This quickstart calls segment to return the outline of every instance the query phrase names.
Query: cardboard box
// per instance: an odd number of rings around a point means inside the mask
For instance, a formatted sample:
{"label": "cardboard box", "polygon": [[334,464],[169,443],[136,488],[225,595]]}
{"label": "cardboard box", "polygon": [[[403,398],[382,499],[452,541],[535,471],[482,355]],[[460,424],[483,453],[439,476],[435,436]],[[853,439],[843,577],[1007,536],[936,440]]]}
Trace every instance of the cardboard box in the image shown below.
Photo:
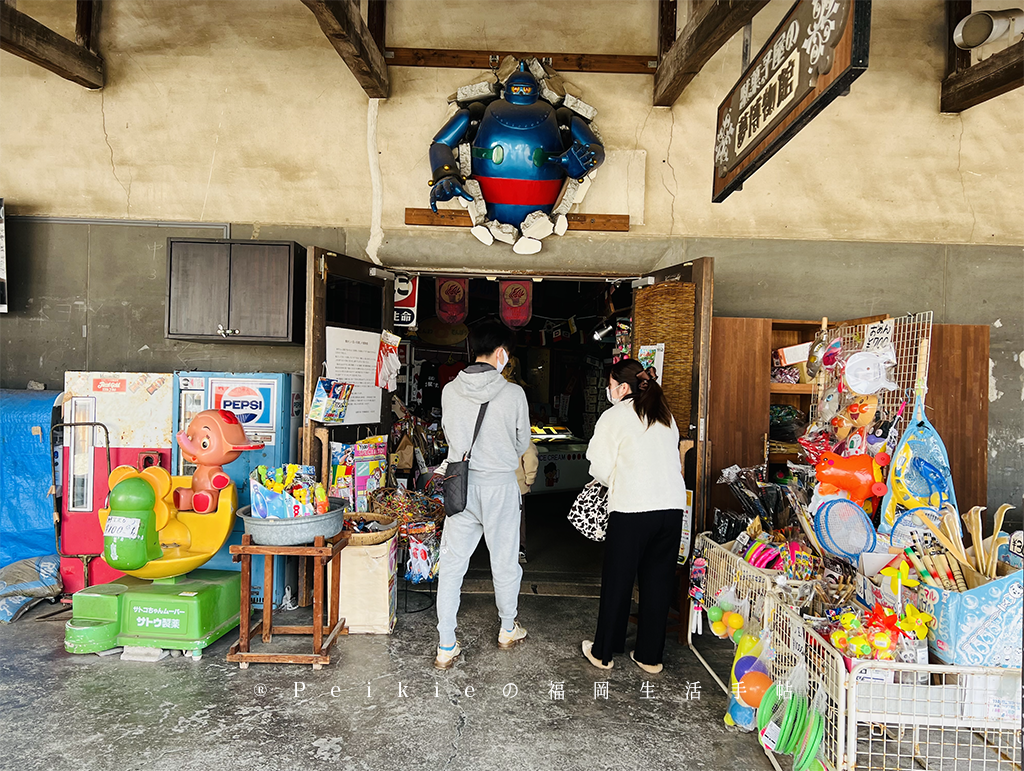
{"label": "cardboard box", "polygon": [[786,366],[794,365],[808,361],[812,342],[805,343],[778,349],[775,353],[781,365]]}
{"label": "cardboard box", "polygon": [[397,535],[383,543],[370,546],[347,546],[341,553],[341,581],[339,607],[340,617],[344,618],[351,634],[390,634],[394,629],[397,617]]}
{"label": "cardboard box", "polygon": [[1024,572],[999,562],[997,579],[962,593],[921,586],[918,608],[934,616],[933,632],[929,634],[929,644],[933,655],[940,663],[968,666],[991,666],[1020,668],[1022,663],[1022,623],[1024,619]]}
{"label": "cardboard box", "polygon": [[[878,603],[891,608],[896,605],[896,597],[892,590],[890,580],[885,576],[880,575],[880,571],[898,555],[885,553],[866,553],[860,555],[856,580],[856,599],[864,606],[870,610]],[[918,597],[916,588],[903,586],[901,595],[903,602],[913,602],[917,608]]]}

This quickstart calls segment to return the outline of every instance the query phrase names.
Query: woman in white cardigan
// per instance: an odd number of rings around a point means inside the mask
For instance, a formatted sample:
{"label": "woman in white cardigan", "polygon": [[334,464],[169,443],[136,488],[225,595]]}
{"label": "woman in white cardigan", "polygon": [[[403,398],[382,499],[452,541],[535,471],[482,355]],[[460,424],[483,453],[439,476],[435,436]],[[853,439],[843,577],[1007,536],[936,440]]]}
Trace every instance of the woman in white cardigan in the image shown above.
{"label": "woman in white cardigan", "polygon": [[609,526],[607,530],[598,621],[594,640],[581,643],[584,655],[598,668],[611,669],[615,653],[624,653],[634,581],[639,581],[639,608],[636,646],[629,656],[645,671],[653,674],[662,671],[667,620],[680,541],[686,493],[679,453],[679,432],[661,387],[635,359],[624,359],[612,367],[606,396],[614,405],[599,418],[587,452],[592,478],[608,487]]}

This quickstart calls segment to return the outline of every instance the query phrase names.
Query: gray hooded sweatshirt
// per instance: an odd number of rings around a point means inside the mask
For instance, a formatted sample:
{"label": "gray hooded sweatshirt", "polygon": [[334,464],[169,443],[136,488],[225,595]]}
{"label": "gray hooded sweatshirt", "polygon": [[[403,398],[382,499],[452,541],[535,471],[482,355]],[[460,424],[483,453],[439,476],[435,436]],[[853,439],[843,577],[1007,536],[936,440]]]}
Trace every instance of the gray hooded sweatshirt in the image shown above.
{"label": "gray hooded sweatshirt", "polygon": [[517,484],[516,473],[522,456],[530,445],[531,437],[527,400],[522,388],[505,380],[495,368],[483,362],[470,365],[442,390],[442,426],[449,445],[448,460],[459,461],[470,448],[480,405],[489,403],[482,425],[471,455],[469,480],[471,484],[483,486]]}

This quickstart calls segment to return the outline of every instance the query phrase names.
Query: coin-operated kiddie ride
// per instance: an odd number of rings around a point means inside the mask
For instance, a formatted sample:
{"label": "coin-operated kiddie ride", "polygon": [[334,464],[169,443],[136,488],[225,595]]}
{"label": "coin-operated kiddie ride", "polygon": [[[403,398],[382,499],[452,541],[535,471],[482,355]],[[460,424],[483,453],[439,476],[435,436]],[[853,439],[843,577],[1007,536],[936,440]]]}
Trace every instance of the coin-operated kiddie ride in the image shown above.
{"label": "coin-operated kiddie ride", "polygon": [[124,646],[123,658],[155,660],[180,651],[199,661],[203,650],[240,623],[240,572],[199,569],[222,547],[232,530],[237,506],[237,490],[221,466],[235,460],[243,451],[260,449],[264,445],[248,440],[235,414],[222,410],[206,410],[195,416],[188,428],[177,435],[178,445],[197,468],[193,477],[174,477],[158,466],[140,471],[132,466],[117,466],[109,476],[109,506],[98,513],[104,536],[104,558],[111,566],[129,575],[113,583],[90,586],[73,594],[73,618],[66,623],[65,649],[72,653],[97,653]]}

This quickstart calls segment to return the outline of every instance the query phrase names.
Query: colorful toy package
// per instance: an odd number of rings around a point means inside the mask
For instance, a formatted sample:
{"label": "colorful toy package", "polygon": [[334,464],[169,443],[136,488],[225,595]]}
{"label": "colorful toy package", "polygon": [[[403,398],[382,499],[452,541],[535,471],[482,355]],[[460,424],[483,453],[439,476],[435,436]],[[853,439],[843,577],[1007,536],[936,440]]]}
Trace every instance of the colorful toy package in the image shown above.
{"label": "colorful toy package", "polygon": [[265,466],[260,466],[250,474],[251,516],[261,518],[286,518],[324,513],[328,510],[327,492],[316,479],[315,470],[312,466],[300,466],[293,463],[276,469],[269,469]]}
{"label": "colorful toy package", "polygon": [[387,469],[387,435],[381,435],[368,438],[359,442],[355,446],[355,499],[357,512],[365,512],[369,510],[367,494],[385,485]]}
{"label": "colorful toy package", "polygon": [[322,376],[318,381],[310,409],[309,420],[324,423],[341,423],[344,419],[350,397],[354,387],[353,385],[330,379]]}
{"label": "colorful toy package", "polygon": [[331,467],[329,495],[342,501],[342,508],[348,511],[354,511],[356,507],[355,494],[355,445],[331,442],[330,446],[331,454]]}

